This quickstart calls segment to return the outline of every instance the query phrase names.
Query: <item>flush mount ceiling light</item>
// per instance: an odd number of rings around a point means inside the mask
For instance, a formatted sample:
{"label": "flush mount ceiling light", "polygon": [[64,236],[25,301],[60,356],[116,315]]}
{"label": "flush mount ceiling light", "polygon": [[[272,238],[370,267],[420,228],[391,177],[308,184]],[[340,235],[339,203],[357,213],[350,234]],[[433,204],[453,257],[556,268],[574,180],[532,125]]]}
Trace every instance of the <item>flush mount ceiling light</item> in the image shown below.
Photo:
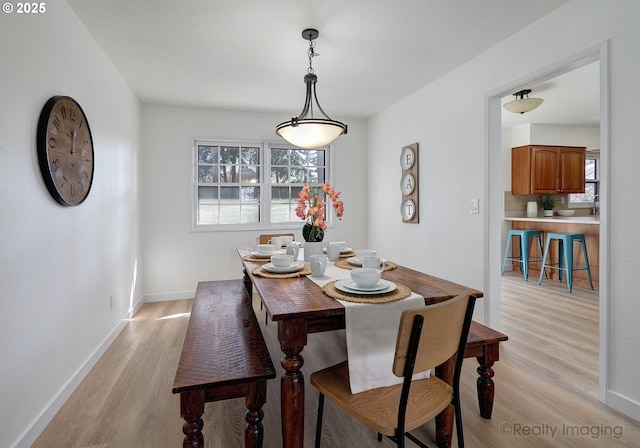
{"label": "flush mount ceiling light", "polygon": [[537,108],[544,100],[540,98],[529,98],[528,95],[531,91],[530,89],[526,89],[520,91],[513,94],[517,99],[504,104],[504,108],[510,112],[519,114],[523,114],[531,111]]}
{"label": "flush mount ceiling light", "polygon": [[315,44],[314,39],[318,38],[319,32],[315,29],[305,29],[302,33],[302,37],[309,42],[308,56],[309,60],[309,67],[303,81],[306,85],[306,95],[304,107],[299,116],[280,124],[276,128],[276,133],[295,146],[312,149],[321,147],[329,144],[339,136],[347,133],[347,125],[338,121],[333,120],[324,112],[319,103],[316,94],[316,86],[317,78],[312,67],[312,58],[319,55],[314,50]]}

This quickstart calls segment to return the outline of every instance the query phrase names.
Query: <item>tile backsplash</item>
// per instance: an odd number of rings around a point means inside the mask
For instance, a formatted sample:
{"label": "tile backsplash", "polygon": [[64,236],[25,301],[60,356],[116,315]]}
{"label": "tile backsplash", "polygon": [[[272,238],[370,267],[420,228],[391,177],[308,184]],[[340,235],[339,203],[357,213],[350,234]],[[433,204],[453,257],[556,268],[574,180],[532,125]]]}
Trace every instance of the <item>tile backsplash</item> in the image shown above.
{"label": "tile backsplash", "polygon": [[[514,195],[509,191],[504,191],[504,210],[505,216],[517,216],[513,214],[518,212],[526,213],[527,207],[527,203],[531,201],[536,202],[540,195],[538,194],[522,195]],[[568,193],[564,195],[560,194],[552,195],[556,201],[556,205],[553,210],[568,208],[569,197]],[[583,208],[576,208],[576,216],[581,216],[588,215],[592,212],[590,208],[581,207]],[[537,210],[541,213],[542,209],[539,205]],[[565,200],[564,204],[561,204],[561,197]]]}

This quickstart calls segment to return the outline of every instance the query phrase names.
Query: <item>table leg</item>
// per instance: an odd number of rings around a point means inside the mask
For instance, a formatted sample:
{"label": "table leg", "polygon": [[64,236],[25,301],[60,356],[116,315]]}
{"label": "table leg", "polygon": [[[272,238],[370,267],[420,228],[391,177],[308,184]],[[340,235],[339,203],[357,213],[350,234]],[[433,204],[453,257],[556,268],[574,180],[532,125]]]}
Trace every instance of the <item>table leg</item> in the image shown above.
{"label": "table leg", "polygon": [[[436,418],[436,443],[439,448],[450,448],[451,446],[454,417],[454,409],[453,405],[448,405]],[[453,375],[455,364],[455,354],[453,357],[435,369],[435,375],[442,380],[451,385],[453,384]]]}
{"label": "table leg", "polygon": [[183,442],[183,448],[204,448],[204,438],[202,432],[204,424],[201,417],[204,411],[204,395],[203,390],[198,390],[194,391],[180,393],[181,415],[185,422],[183,425],[183,432],[185,436]]}
{"label": "table leg", "polygon": [[476,358],[479,364],[477,371],[479,375],[477,382],[477,389],[480,412],[481,417],[487,419],[491,419],[495,390],[495,386],[492,378],[494,374],[492,367],[495,361],[499,360],[499,343],[484,346],[484,355]]}
{"label": "table leg", "polygon": [[284,370],[281,379],[281,411],[283,444],[283,448],[302,448],[304,440],[304,379],[301,369],[304,363],[303,358],[300,354],[307,342],[306,326],[304,319],[278,321],[278,336],[284,356],[280,362]]}
{"label": "table leg", "polygon": [[243,282],[250,298],[254,296],[252,292],[253,288],[253,284],[246,270],[247,269],[243,269]]}
{"label": "table leg", "polygon": [[245,429],[245,448],[262,448],[264,434],[262,420],[263,422],[264,412],[262,408],[266,401],[266,396],[267,386],[266,381],[251,382],[247,386],[246,403],[247,411],[245,415],[246,426]]}

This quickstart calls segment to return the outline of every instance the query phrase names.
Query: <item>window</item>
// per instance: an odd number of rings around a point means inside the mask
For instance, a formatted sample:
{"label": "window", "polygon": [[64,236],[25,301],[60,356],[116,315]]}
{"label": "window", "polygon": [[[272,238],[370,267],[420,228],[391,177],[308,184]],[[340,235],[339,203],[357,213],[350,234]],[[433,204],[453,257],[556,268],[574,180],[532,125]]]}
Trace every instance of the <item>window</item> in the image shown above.
{"label": "window", "polygon": [[[194,198],[194,229],[203,230],[220,230],[257,229],[277,226],[281,228],[299,226],[302,221],[295,215],[296,199],[305,182],[322,183],[328,179],[328,148],[310,150],[280,145],[202,141],[195,141]],[[330,215],[328,223],[332,223]]]}
{"label": "window", "polygon": [[577,207],[592,206],[595,196],[599,194],[599,158],[595,155],[587,153],[587,158],[585,162],[585,193],[575,194],[569,194],[569,205]]}

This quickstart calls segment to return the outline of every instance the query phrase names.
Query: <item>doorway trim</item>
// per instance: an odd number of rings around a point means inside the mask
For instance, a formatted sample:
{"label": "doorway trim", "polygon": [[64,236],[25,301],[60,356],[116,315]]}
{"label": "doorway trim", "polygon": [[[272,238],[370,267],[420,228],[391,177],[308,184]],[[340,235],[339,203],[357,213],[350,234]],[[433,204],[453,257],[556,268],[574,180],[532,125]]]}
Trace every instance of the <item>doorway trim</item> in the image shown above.
{"label": "doorway trim", "polygon": [[485,295],[492,299],[485,301],[484,314],[484,321],[494,328],[501,329],[501,292],[500,280],[502,229],[505,224],[503,213],[501,103],[501,99],[533,83],[540,83],[596,61],[600,62],[600,191],[600,242],[599,325],[599,382],[598,393],[600,401],[607,405],[609,362],[608,344],[609,336],[609,322],[608,307],[610,290],[609,279],[609,190],[610,180],[609,147],[609,77],[608,41],[605,41],[488,92],[485,96],[485,176],[484,195],[486,199],[488,212],[485,217],[484,278]]}

